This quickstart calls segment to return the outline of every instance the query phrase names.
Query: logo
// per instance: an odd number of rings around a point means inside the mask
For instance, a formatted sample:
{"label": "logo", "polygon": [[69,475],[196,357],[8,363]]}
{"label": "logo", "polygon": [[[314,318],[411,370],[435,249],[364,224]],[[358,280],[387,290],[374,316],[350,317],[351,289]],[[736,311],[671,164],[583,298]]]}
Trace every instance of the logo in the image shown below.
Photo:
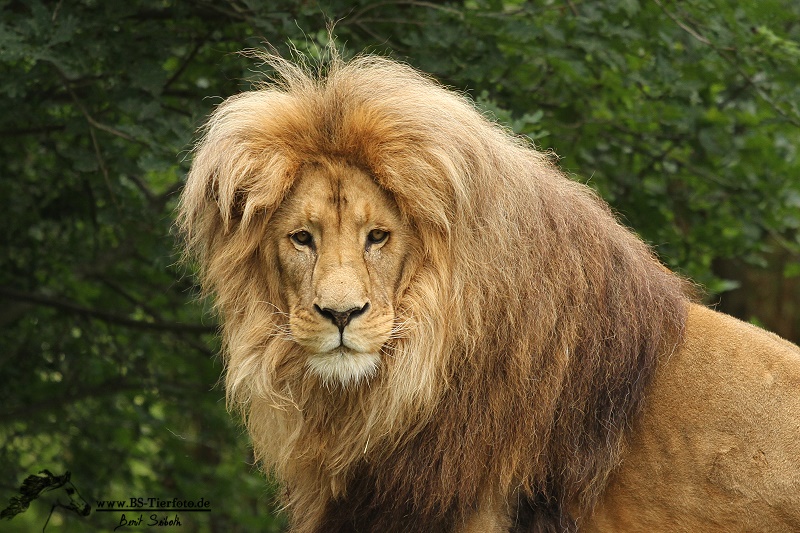
{"label": "logo", "polygon": [[211,502],[204,498],[195,500],[178,498],[166,499],[159,497],[133,497],[123,500],[97,500],[96,505],[96,513],[119,513],[119,520],[113,531],[123,527],[139,527],[144,528],[169,526],[174,527],[182,527],[181,517],[182,513],[211,513]]}

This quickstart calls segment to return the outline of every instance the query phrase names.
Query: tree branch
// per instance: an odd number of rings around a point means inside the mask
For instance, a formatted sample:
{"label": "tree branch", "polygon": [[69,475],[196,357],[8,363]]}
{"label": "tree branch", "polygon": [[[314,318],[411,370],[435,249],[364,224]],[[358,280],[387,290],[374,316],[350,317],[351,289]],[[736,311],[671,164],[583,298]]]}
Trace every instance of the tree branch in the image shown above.
{"label": "tree branch", "polygon": [[65,130],[65,125],[51,125],[47,126],[24,128],[20,128],[4,130],[0,130],[0,137],[15,137],[33,134],[48,133],[56,131],[61,131]]}
{"label": "tree branch", "polygon": [[141,390],[145,389],[145,384],[132,382],[118,377],[91,387],[83,387],[70,391],[66,391],[62,394],[55,394],[38,402],[26,403],[24,407],[10,411],[6,411],[0,414],[0,422],[5,422],[27,418],[39,412],[57,409],[86,398],[113,395],[124,391]]}
{"label": "tree branch", "polygon": [[713,47],[713,43],[705,37],[686,24],[680,19],[669,11],[666,8],[659,0],[653,0],[654,3],[676,24],[695,39],[704,44]]}
{"label": "tree branch", "polygon": [[144,146],[149,147],[149,143],[135,138],[125,133],[110,126],[101,123],[94,119],[72,89],[72,82],[60,68],[57,64],[51,63],[61,79],[64,86],[70,95],[73,101],[85,118],[91,127],[101,130],[131,142],[135,142]]}
{"label": "tree branch", "polygon": [[736,48],[724,47],[718,46],[710,40],[686,24],[679,18],[667,10],[660,0],[653,0],[654,3],[660,7],[662,11],[682,29],[694,38],[712,49],[726,62],[735,69],[754,90],[762,100],[764,100],[773,110],[790,123],[795,126],[800,126],[800,121],[797,117],[792,116],[779,106],[777,102],[757,83],[754,76],[752,76],[743,69],[735,53],[730,55],[730,52],[736,52]]}
{"label": "tree branch", "polygon": [[122,315],[106,311],[88,308],[71,301],[38,294],[29,293],[5,287],[0,287],[0,296],[13,300],[27,302],[68,312],[133,329],[187,333],[212,334],[218,332],[218,326],[212,325],[189,324],[161,321],[146,321],[132,319]]}
{"label": "tree branch", "polygon": [[193,48],[187,55],[179,67],[167,81],[164,86],[164,90],[168,88],[180,77],[191,62],[196,56],[202,47],[207,41],[211,34],[210,32],[200,38]]}

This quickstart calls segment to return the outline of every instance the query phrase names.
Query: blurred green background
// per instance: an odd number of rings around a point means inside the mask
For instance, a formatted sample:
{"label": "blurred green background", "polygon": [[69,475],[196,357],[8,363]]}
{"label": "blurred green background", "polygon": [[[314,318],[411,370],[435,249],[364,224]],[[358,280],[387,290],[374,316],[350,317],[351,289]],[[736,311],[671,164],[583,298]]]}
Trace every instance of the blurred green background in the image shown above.
{"label": "blurred green background", "polygon": [[[207,499],[213,512],[181,514],[182,531],[280,531],[285,522],[276,514],[275,489],[255,468],[242,426],[225,411],[214,313],[198,296],[194,278],[181,265],[171,228],[176,198],[188,169],[196,130],[216,104],[263,78],[258,65],[235,52],[269,43],[286,56],[292,47],[314,58],[329,40],[325,25],[334,20],[337,42],[346,57],[364,51],[390,55],[430,73],[447,85],[471,95],[484,110],[546,150],[555,151],[569,176],[599,190],[627,224],[649,242],[667,265],[704,285],[709,303],[797,341],[800,336],[800,108],[800,3],[795,0],[725,1],[684,0],[414,1],[104,0],[0,1],[0,452],[0,504],[3,508],[25,477],[46,468],[58,475],[71,470],[73,482],[87,502],[140,497]],[[106,531],[119,524],[120,514],[93,512],[88,518],[57,508],[46,531]],[[12,531],[40,530],[61,491],[47,494],[0,529]]]}

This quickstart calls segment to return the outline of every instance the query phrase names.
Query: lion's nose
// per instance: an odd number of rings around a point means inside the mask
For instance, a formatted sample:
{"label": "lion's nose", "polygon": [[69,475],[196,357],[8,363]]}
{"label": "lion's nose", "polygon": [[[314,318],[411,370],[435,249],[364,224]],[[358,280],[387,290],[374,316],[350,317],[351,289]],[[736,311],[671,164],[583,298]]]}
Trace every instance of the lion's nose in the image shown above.
{"label": "lion's nose", "polygon": [[353,318],[362,314],[368,309],[370,303],[366,303],[363,307],[355,307],[344,311],[340,311],[329,308],[320,308],[318,305],[314,304],[314,308],[321,314],[333,322],[338,328],[341,334]]}

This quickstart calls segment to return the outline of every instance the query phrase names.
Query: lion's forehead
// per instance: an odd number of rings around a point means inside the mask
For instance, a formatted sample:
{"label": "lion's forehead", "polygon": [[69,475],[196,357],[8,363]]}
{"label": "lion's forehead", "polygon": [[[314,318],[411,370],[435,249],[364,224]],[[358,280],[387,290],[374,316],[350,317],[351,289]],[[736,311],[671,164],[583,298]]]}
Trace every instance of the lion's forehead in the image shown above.
{"label": "lion's forehead", "polygon": [[374,182],[370,176],[360,169],[344,165],[332,165],[323,167],[310,167],[299,175],[292,191],[284,203],[281,215],[290,218],[293,224],[309,223],[323,230],[334,228],[338,231],[354,230],[369,224],[384,224],[397,221],[399,217],[398,209],[393,199]]}

